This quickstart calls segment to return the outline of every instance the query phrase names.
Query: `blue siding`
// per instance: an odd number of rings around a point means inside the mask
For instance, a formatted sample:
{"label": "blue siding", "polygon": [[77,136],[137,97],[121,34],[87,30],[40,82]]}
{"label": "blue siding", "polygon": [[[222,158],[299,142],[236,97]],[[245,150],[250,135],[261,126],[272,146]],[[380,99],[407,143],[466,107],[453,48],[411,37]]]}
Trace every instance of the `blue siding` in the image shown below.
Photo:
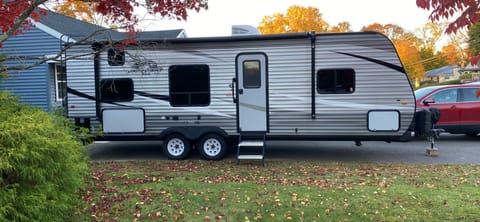
{"label": "blue siding", "polygon": [[[3,81],[0,85],[0,89],[10,91],[19,96],[21,101],[27,103],[40,107],[47,111],[51,110],[50,88],[55,86],[49,79],[49,75],[48,64],[44,64],[27,70],[17,71],[12,71],[8,73],[8,78]],[[0,48],[0,53],[5,54],[11,57],[15,56],[42,57],[49,55],[53,55],[58,53],[60,48],[60,43],[58,39],[34,27],[33,29],[25,32],[25,33],[11,38],[4,43],[3,48]],[[30,64],[36,60],[15,59],[7,62],[9,66]]]}

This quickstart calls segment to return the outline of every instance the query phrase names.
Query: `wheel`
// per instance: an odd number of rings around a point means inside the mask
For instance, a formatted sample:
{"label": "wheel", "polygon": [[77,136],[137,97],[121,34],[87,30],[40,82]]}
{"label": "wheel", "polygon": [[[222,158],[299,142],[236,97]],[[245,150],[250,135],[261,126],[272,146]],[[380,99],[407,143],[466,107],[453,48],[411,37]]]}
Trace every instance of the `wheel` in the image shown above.
{"label": "wheel", "polygon": [[211,160],[219,160],[223,158],[227,151],[227,146],[224,138],[216,134],[208,134],[204,136],[203,136],[199,144],[199,151],[201,155],[204,159]]}
{"label": "wheel", "polygon": [[469,132],[471,133],[466,133],[467,136],[476,137],[478,133],[479,132]]}
{"label": "wheel", "polygon": [[179,160],[183,159],[189,154],[191,149],[191,145],[190,143],[183,135],[179,134],[172,134],[165,138],[163,148],[164,148],[164,152],[169,159],[175,160]]}

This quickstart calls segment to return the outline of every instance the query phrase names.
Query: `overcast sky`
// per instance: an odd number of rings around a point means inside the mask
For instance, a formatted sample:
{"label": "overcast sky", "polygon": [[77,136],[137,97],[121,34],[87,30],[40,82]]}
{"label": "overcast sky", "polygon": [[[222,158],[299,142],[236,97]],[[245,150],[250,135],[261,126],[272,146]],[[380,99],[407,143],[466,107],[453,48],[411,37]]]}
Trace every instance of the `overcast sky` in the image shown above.
{"label": "overcast sky", "polygon": [[310,6],[318,8],[324,20],[331,25],[335,25],[339,22],[346,21],[350,22],[351,26],[354,31],[359,31],[362,27],[376,22],[383,24],[391,23],[399,25],[408,31],[414,31],[414,29],[422,27],[428,20],[429,12],[419,8],[416,5],[415,0],[209,0],[209,9],[200,13],[190,12],[187,22],[180,22],[165,20],[148,20],[143,23],[143,28],[147,30],[185,29],[188,37],[215,36],[230,35],[232,25],[249,25],[257,27],[264,16],[271,15],[278,12],[283,14],[292,5]]}

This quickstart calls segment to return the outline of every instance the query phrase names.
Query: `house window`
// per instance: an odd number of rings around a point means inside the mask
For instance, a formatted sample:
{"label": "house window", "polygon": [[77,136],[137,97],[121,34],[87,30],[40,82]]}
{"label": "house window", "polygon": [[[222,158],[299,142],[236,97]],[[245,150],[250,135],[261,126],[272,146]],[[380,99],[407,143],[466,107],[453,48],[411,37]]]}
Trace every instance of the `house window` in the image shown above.
{"label": "house window", "polygon": [[62,64],[55,64],[54,67],[55,85],[55,89],[56,101],[59,102],[63,101],[63,100],[66,96],[66,81],[67,83],[66,76],[66,67],[61,65]]}
{"label": "house window", "polygon": [[243,64],[243,87],[246,88],[260,88],[261,86],[260,64],[260,61],[256,60],[254,61],[244,61]]}
{"label": "house window", "polygon": [[100,82],[100,97],[102,101],[107,102],[125,102],[132,101],[134,97],[134,87],[133,80],[128,78],[111,78],[107,79],[102,79]]}
{"label": "house window", "polygon": [[169,90],[170,102],[171,106],[208,106],[210,103],[210,90],[209,67],[206,65],[175,65],[169,67]]}
{"label": "house window", "polygon": [[317,71],[317,89],[318,93],[325,94],[349,94],[355,92],[355,71],[352,69],[322,69]]}

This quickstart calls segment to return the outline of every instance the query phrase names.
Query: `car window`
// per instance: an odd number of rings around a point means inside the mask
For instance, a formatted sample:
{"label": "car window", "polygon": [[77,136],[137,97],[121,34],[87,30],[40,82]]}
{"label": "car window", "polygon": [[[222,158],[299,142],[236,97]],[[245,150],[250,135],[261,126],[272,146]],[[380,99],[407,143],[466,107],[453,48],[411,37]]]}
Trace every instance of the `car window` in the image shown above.
{"label": "car window", "polygon": [[420,99],[421,98],[432,91],[438,88],[439,87],[425,87],[427,88],[423,88],[415,90],[414,92],[416,99]]}
{"label": "car window", "polygon": [[463,88],[462,91],[462,100],[460,101],[467,102],[476,101],[480,101],[480,88]]}
{"label": "car window", "polygon": [[434,93],[433,95],[429,96],[429,98],[433,98],[435,99],[435,103],[450,103],[457,102],[457,89],[447,89]]}

